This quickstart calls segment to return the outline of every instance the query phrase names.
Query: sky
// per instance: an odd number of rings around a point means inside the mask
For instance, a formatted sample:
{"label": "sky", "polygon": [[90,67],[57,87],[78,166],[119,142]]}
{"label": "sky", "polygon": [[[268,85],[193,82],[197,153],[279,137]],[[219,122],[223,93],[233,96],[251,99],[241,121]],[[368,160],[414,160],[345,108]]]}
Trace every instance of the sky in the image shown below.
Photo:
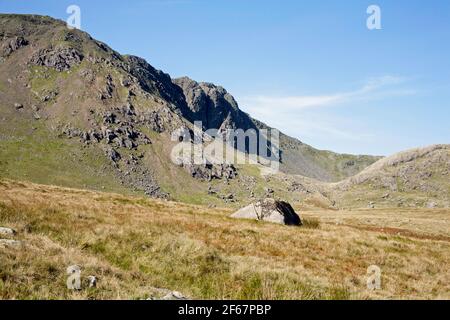
{"label": "sky", "polygon": [[[65,20],[70,16],[66,11],[68,5],[78,5],[81,10],[81,29],[123,54],[131,54],[143,57],[151,64],[174,77],[187,76],[195,80],[215,83],[222,86],[236,98],[241,109],[258,119],[317,148],[356,154],[388,155],[406,149],[438,143],[450,143],[450,1],[446,0],[348,0],[344,1],[330,0],[155,0],[101,1],[30,0],[26,1],[0,0],[0,13],[29,13],[42,14]],[[381,13],[381,29],[369,30],[367,25],[369,5],[378,5]]]}

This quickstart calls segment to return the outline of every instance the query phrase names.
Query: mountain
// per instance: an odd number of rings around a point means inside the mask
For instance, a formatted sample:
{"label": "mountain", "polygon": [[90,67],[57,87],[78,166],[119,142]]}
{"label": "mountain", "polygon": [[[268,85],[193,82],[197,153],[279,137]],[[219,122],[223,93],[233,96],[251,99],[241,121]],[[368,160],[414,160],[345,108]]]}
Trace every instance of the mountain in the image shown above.
{"label": "mountain", "polygon": [[[0,18],[0,123],[0,176],[23,179],[39,182],[123,192],[144,192],[150,196],[175,198],[189,201],[208,192],[218,182],[202,183],[191,177],[204,180],[219,179],[231,180],[240,171],[240,180],[258,181],[262,179],[253,169],[227,166],[180,167],[170,162],[171,149],[176,142],[171,140],[171,132],[181,128],[192,130],[194,121],[202,121],[205,127],[218,129],[233,128],[260,130],[269,127],[239,109],[238,103],[224,88],[209,83],[197,82],[188,78],[171,79],[169,75],[153,67],[142,58],[120,54],[81,30],[68,30],[64,22],[43,16],[2,14]],[[328,182],[339,181],[357,173],[380,158],[371,156],[353,156],[318,150],[282,133],[280,139],[281,171],[288,174],[296,174]],[[257,182],[243,185],[237,179],[229,188],[248,195],[253,187],[256,193],[263,193]],[[219,187],[226,192],[228,187]]]}

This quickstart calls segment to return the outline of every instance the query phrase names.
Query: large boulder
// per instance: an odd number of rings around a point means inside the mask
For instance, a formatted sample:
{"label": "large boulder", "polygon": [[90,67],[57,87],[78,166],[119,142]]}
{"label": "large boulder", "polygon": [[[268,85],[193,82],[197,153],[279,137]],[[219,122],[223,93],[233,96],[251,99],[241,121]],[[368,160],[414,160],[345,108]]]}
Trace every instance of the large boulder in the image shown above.
{"label": "large boulder", "polygon": [[301,219],[289,203],[268,198],[251,204],[239,210],[230,216],[234,218],[251,219],[261,220],[276,223],[288,225],[294,225],[298,226],[302,225]]}

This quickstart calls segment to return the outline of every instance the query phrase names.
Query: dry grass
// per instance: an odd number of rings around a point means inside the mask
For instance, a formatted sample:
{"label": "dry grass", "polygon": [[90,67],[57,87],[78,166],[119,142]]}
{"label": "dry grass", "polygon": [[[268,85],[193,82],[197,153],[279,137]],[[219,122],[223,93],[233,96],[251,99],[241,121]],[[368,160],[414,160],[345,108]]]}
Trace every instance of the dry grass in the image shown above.
{"label": "dry grass", "polygon": [[[0,299],[140,299],[155,295],[155,287],[180,291],[193,298],[208,299],[304,299],[450,298],[450,244],[449,240],[450,210],[413,210],[309,211],[303,214],[307,227],[287,227],[265,223],[231,219],[229,209],[217,209],[117,195],[7,181],[0,181],[0,225],[15,228],[18,232],[16,238],[23,241],[23,248],[0,248]],[[99,278],[98,288],[74,292],[67,289],[65,269],[73,263],[82,266],[82,276],[95,275]],[[366,287],[366,272],[369,265],[378,265],[382,271],[382,290],[368,291]]]}

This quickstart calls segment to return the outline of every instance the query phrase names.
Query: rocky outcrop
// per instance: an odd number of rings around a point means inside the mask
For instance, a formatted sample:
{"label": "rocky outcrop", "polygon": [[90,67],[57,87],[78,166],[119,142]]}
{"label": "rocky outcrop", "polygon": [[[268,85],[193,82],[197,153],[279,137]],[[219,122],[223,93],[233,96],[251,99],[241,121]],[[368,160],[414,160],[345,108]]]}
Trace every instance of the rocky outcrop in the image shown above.
{"label": "rocky outcrop", "polygon": [[251,204],[239,210],[230,216],[236,218],[250,219],[261,220],[276,223],[287,225],[293,225],[298,226],[302,225],[301,219],[289,203],[268,198]]}
{"label": "rocky outcrop", "polygon": [[183,92],[185,100],[191,112],[188,116],[190,121],[202,121],[203,129],[221,129],[238,128],[244,130],[253,129],[258,130],[252,119],[245,113],[240,110],[237,103],[232,95],[227,92],[223,87],[209,83],[201,82],[199,83],[187,77],[173,79],[173,82],[181,88]]}
{"label": "rocky outcrop", "polygon": [[44,66],[56,69],[58,71],[67,71],[72,67],[76,65],[80,64],[84,57],[83,54],[74,48],[57,47],[52,49],[43,49],[39,50],[33,54],[30,60],[31,64],[39,66]]}
{"label": "rocky outcrop", "polygon": [[215,179],[222,179],[229,180],[235,178],[237,175],[237,169],[233,165],[229,164],[205,164],[201,165],[189,164],[183,164],[183,166],[191,175],[193,177],[197,179],[208,181]]}
{"label": "rocky outcrop", "polygon": [[[258,134],[260,129],[252,118],[246,113],[239,109],[238,104],[232,95],[227,92],[223,87],[204,82],[197,82],[187,77],[173,79],[173,82],[181,88],[190,112],[183,115],[191,122],[202,121],[203,130],[216,130],[216,134],[226,139],[227,143],[244,153],[254,152],[263,145],[268,145],[266,141],[259,141],[266,138]],[[270,152],[259,149],[258,154],[266,159]],[[254,141],[258,145],[251,147],[249,146],[249,141]],[[235,141],[240,139],[241,143]]]}
{"label": "rocky outcrop", "polygon": [[186,103],[182,90],[172,82],[172,80],[168,74],[156,69],[140,57],[132,56],[126,56],[127,65],[126,66],[128,72],[135,77],[143,90],[149,93],[158,93],[164,101],[168,102],[171,106],[173,111],[181,115],[189,117],[190,111]]}
{"label": "rocky outcrop", "polygon": [[[101,113],[99,117],[102,120],[90,129],[86,130],[75,128],[70,124],[65,125],[61,130],[62,135],[71,138],[78,139],[85,144],[98,146],[103,149],[105,155],[115,170],[117,176],[122,184],[137,190],[141,190],[147,195],[151,197],[162,198],[169,198],[168,194],[162,191],[155,178],[153,173],[143,165],[142,161],[143,153],[137,153],[137,147],[151,144],[151,140],[137,128],[136,124],[138,116],[131,104]],[[132,153],[127,156],[122,154]],[[128,152],[122,150],[128,148]]]}
{"label": "rocky outcrop", "polygon": [[18,50],[23,47],[27,46],[29,43],[26,39],[20,36],[16,36],[11,39],[6,39],[8,40],[4,41],[0,48],[0,56],[3,57],[7,57],[11,55],[14,52]]}

